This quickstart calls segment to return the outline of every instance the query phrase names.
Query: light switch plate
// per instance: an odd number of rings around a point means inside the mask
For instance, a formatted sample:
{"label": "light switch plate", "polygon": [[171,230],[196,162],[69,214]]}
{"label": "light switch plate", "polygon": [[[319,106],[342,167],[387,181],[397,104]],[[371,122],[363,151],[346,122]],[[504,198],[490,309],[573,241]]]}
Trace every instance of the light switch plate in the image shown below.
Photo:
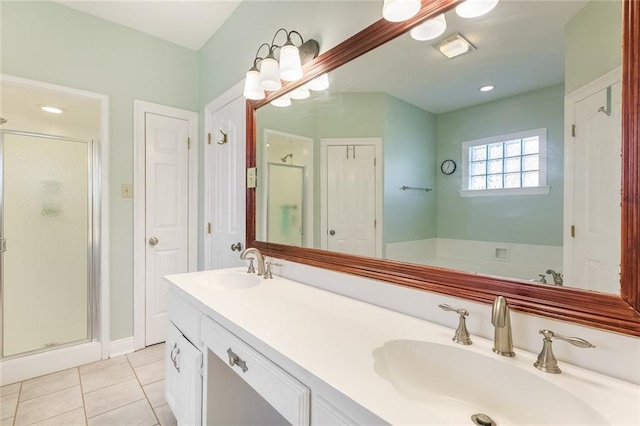
{"label": "light switch plate", "polygon": [[247,188],[256,188],[257,181],[256,176],[257,172],[255,167],[253,167],[247,169],[247,177],[246,175]]}
{"label": "light switch plate", "polygon": [[121,187],[121,197],[124,198],[132,198],[133,196],[133,189],[132,184],[122,184]]}

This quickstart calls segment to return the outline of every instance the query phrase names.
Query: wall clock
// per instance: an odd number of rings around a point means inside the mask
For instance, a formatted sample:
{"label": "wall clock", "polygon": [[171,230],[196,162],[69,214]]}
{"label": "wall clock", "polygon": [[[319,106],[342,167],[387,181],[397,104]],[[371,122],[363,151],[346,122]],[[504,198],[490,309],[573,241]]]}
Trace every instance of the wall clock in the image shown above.
{"label": "wall clock", "polygon": [[454,173],[456,169],[456,164],[453,160],[449,159],[443,161],[441,165],[441,169],[442,173],[446,175],[450,175]]}

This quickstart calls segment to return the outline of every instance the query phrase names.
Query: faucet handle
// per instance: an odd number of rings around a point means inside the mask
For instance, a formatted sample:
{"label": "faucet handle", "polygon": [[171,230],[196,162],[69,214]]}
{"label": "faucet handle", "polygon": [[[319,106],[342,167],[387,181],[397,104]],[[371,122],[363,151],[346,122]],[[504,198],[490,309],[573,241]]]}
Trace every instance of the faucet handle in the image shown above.
{"label": "faucet handle", "polygon": [[466,319],[469,315],[468,311],[464,309],[458,309],[454,308],[449,305],[445,304],[438,305],[441,309],[445,311],[456,312],[459,316],[459,323],[454,335],[452,339],[456,343],[464,345],[471,345],[472,343],[469,333],[466,327]]}
{"label": "faucet handle", "polygon": [[271,267],[272,265],[277,266],[282,266],[282,264],[278,263],[273,263],[272,261],[269,261],[265,262],[266,269],[264,275],[263,274],[264,279],[272,279],[273,277],[272,270],[271,272]]}
{"label": "faucet handle", "polygon": [[253,258],[249,258],[250,263],[249,264],[247,271],[247,273],[251,273],[250,274],[257,272],[255,270],[254,264],[254,260]]}
{"label": "faucet handle", "polygon": [[534,365],[537,368],[542,371],[555,374],[561,373],[561,369],[558,367],[558,363],[553,352],[552,347],[553,338],[571,343],[573,345],[582,348],[596,348],[591,343],[583,339],[575,337],[566,337],[558,334],[550,330],[543,329],[538,332],[543,335],[543,347]]}

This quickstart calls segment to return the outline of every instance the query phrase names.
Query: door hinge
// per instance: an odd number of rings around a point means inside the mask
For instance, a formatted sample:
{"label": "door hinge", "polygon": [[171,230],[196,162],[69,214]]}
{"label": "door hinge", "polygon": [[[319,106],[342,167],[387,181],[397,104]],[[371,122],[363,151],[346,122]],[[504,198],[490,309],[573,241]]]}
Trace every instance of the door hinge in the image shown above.
{"label": "door hinge", "polygon": [[374,228],[377,228],[377,220],[374,219]]}
{"label": "door hinge", "polygon": [[208,133],[207,136],[207,140],[208,144],[211,144],[211,133]]}
{"label": "door hinge", "polygon": [[576,125],[574,124],[572,124],[571,129],[571,135],[572,137],[576,137]]}
{"label": "door hinge", "polygon": [[191,144],[190,137],[188,137],[187,141],[188,149],[192,148],[191,147]]}
{"label": "door hinge", "polygon": [[374,162],[373,160],[374,164],[374,167],[378,166],[377,165],[377,158],[374,158]]}
{"label": "door hinge", "polygon": [[571,225],[570,231],[571,235],[571,237],[575,237],[575,225]]}
{"label": "door hinge", "polygon": [[209,221],[207,224],[207,233],[210,234],[211,234],[211,224]]}

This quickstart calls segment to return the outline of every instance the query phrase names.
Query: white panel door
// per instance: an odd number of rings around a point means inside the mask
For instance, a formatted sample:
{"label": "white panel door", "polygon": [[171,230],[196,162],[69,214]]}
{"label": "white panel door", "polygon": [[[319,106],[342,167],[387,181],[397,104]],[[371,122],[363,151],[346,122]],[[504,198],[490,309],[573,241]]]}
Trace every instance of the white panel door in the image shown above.
{"label": "white panel door", "polygon": [[327,250],[367,256],[376,256],[376,212],[375,145],[329,145],[327,149],[327,195],[326,215],[327,219]]}
{"label": "white panel door", "polygon": [[[245,196],[246,192],[245,177],[245,154],[246,150],[245,131],[245,99],[240,97],[211,114],[209,122],[211,127],[207,130],[211,135],[211,141],[206,147],[210,152],[210,186],[212,193],[208,195],[211,202],[210,208],[209,229],[210,258],[207,263],[212,269],[216,269],[240,266],[245,263],[239,259],[240,252],[237,248],[239,242],[244,250],[245,240]],[[232,244],[236,249],[232,250]]]}
{"label": "white panel door", "polygon": [[188,152],[189,122],[182,119],[147,113],[145,117],[146,173],[145,195],[146,209],[146,304],[145,308],[146,330],[145,345],[149,345],[165,341],[167,324],[167,284],[162,276],[172,274],[188,272]]}
{"label": "white panel door", "polygon": [[[598,291],[619,293],[621,210],[620,212],[621,169],[621,84],[617,83],[609,89],[609,95],[606,89],[592,95],[575,104],[575,113],[576,135],[573,143],[574,161],[573,225],[575,226],[573,246],[573,282],[581,287]],[[610,115],[599,109],[609,105]]]}

